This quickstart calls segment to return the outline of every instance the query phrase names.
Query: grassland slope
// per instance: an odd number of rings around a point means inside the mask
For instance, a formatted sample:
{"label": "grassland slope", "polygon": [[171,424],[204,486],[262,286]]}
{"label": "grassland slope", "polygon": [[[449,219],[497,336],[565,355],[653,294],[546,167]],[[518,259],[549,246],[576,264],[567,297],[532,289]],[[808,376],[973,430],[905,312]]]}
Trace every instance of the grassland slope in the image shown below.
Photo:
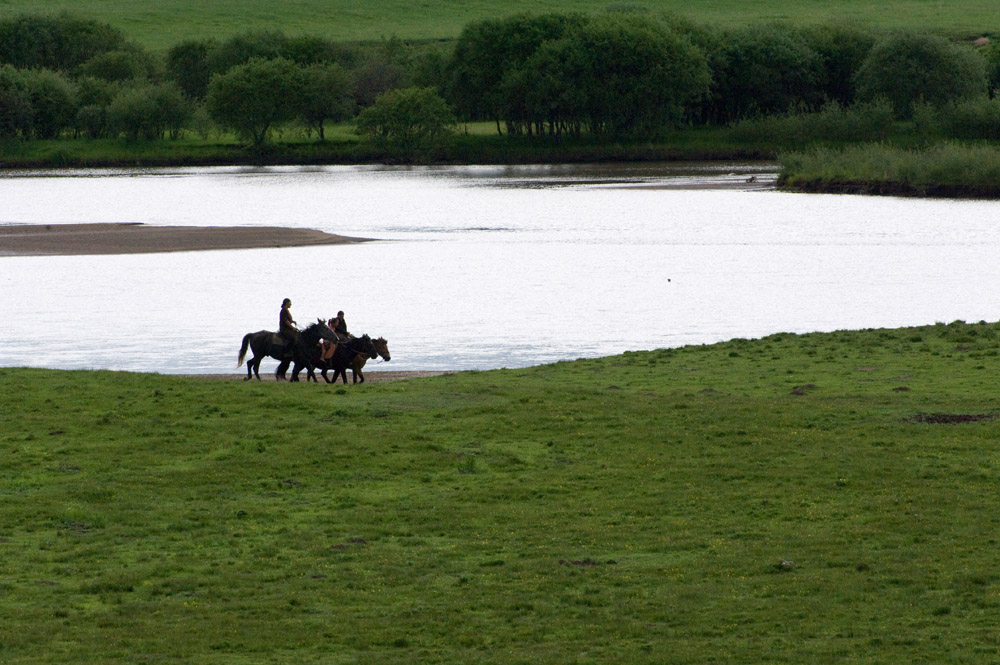
{"label": "grassland slope", "polygon": [[0,660],[6,663],[304,663],[308,662],[657,663],[975,662],[996,651],[995,623],[1000,587],[993,554],[998,513],[1000,406],[994,379],[1000,357],[1000,325],[954,323],[907,329],[778,336],[544,366],[351,387],[217,381],[119,373],[0,369]]}
{"label": "grassland slope", "polygon": [[988,0],[963,0],[947,3],[913,2],[909,0],[890,0],[874,3],[857,0],[842,0],[833,4],[824,0],[761,0],[751,3],[734,0],[694,3],[677,0],[637,0],[623,4],[600,0],[508,0],[502,2],[439,0],[417,3],[397,0],[363,3],[352,0],[300,0],[276,3],[269,0],[238,0],[230,2],[201,2],[194,0],[163,0],[153,3],[143,0],[121,0],[111,3],[94,0],[29,0],[24,2],[0,1],[0,18],[29,12],[54,13],[65,10],[79,16],[110,23],[149,48],[163,51],[184,39],[225,38],[245,30],[281,29],[290,34],[319,34],[338,41],[366,41],[397,36],[404,39],[454,39],[468,22],[523,12],[596,12],[617,7],[640,8],[655,12],[672,12],[710,25],[739,26],[756,21],[789,21],[799,23],[816,23],[831,20],[852,20],[868,26],[902,27],[941,31],[951,36],[977,36],[1000,29],[995,3]]}

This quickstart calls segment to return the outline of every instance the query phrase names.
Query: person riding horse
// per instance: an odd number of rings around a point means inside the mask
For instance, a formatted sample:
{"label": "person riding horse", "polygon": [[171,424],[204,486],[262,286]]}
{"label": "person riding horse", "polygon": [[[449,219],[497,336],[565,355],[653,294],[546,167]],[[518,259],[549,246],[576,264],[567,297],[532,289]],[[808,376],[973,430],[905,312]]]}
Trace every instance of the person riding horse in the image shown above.
{"label": "person riding horse", "polygon": [[289,298],[285,298],[282,303],[281,309],[279,315],[279,328],[278,333],[288,341],[294,340],[298,335],[298,330],[295,326],[296,322],[292,316],[290,309],[292,302]]}
{"label": "person riding horse", "polygon": [[299,331],[296,326],[296,322],[293,317],[290,310],[292,302],[289,298],[285,298],[282,303],[281,309],[279,315],[279,322],[278,335],[280,343],[287,349],[290,349],[293,343],[298,339]]}
{"label": "person riding horse", "polygon": [[347,330],[345,317],[343,311],[338,311],[337,316],[329,320],[327,324],[330,329],[334,331],[338,339],[338,343],[326,343],[323,347],[321,355],[321,360],[326,361],[330,360],[334,355],[340,342],[346,342],[353,338]]}

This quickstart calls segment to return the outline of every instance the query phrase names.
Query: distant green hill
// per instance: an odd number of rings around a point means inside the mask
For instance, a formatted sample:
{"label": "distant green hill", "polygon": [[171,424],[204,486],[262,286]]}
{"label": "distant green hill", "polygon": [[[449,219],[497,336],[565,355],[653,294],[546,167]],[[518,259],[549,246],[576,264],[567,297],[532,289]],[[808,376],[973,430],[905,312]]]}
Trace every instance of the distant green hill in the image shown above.
{"label": "distant green hill", "polygon": [[432,39],[453,38],[470,21],[522,12],[595,12],[624,7],[680,14],[697,21],[717,25],[736,25],[757,21],[786,20],[796,22],[820,22],[828,20],[855,20],[866,25],[910,27],[939,30],[952,36],[978,36],[1000,30],[1000,17],[992,0],[962,0],[954,2],[920,2],[901,0],[873,3],[862,0],[779,0],[688,2],[681,0],[633,0],[615,3],[604,0],[509,0],[502,2],[479,0],[426,0],[419,2],[392,0],[366,3],[355,0],[302,0],[278,2],[271,0],[235,0],[228,2],[207,2],[196,0],[120,0],[110,3],[99,0],[0,0],[0,18],[28,12],[53,13],[64,11],[110,23],[150,48],[162,50],[185,38],[223,37],[249,29],[281,29],[290,34],[321,34],[340,41],[376,40],[395,36],[406,39]]}

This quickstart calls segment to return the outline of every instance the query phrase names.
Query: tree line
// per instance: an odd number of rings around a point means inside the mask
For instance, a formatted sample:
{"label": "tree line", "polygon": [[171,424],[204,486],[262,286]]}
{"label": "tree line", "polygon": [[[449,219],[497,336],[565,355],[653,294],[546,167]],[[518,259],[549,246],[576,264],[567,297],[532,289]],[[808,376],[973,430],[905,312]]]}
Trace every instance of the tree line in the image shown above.
{"label": "tree line", "polygon": [[494,122],[499,132],[519,136],[651,137],[679,125],[728,125],[750,118],[876,103],[888,106],[896,119],[910,119],[917,108],[992,96],[1000,83],[1000,48],[957,43],[929,33],[888,32],[848,25],[797,27],[777,24],[720,29],[637,11],[612,11],[599,15],[568,14],[522,15],[470,23],[454,42],[404,43],[395,39],[373,44],[341,44],[316,36],[288,36],[278,31],[241,33],[226,40],[186,40],[160,55],[150,53],[111,26],[65,14],[56,16],[25,15],[0,21],[0,138],[45,139],[67,135],[97,138],[117,135],[132,140],[177,137],[186,129],[207,133],[212,126],[232,131],[247,143],[263,144],[275,129],[294,122],[323,141],[325,123],[354,118],[359,132],[377,139],[410,142],[445,132],[456,119]]}

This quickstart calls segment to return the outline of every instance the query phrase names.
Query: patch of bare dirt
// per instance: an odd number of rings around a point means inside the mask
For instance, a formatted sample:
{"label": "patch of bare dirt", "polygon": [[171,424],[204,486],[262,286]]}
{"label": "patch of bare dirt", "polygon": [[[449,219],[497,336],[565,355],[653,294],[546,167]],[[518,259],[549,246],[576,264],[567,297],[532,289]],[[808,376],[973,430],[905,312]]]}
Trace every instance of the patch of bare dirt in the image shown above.
{"label": "patch of bare dirt", "polygon": [[967,414],[945,413],[920,413],[909,419],[910,422],[932,424],[959,424],[994,421],[998,418],[997,414]]}

